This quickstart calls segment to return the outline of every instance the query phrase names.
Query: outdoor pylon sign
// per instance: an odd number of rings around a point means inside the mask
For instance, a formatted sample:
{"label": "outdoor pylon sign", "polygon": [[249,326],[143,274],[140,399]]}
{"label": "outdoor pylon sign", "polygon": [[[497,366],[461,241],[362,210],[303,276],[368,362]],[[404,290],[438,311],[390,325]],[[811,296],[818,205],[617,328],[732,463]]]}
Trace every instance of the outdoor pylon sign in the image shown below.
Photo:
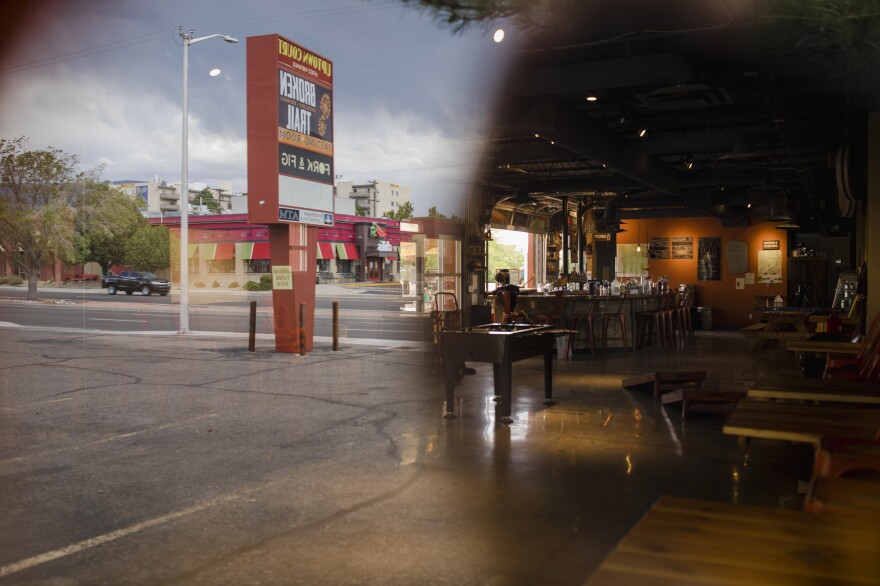
{"label": "outdoor pylon sign", "polygon": [[331,61],[277,34],[247,38],[247,106],[249,222],[274,225],[279,223],[332,226],[334,222],[333,197],[334,163],[333,120],[333,65]]}

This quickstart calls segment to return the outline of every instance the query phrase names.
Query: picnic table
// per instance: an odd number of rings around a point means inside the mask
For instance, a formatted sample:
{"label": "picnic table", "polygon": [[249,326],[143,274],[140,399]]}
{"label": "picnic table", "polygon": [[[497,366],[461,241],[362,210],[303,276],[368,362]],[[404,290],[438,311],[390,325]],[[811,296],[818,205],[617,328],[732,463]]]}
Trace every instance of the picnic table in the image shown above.
{"label": "picnic table", "polygon": [[606,559],[587,582],[587,586],[659,586],[689,584],[714,585],[846,584],[880,584],[880,525],[875,518],[827,515],[666,496],[662,496]]}
{"label": "picnic table", "polygon": [[880,384],[866,381],[854,381],[826,380],[811,378],[763,377],[754,383],[747,391],[748,398],[757,399],[791,401],[808,401],[850,403],[874,405],[880,405]]}
{"label": "picnic table", "polygon": [[780,440],[818,445],[823,437],[844,437],[856,439],[874,439],[880,429],[880,409],[868,407],[837,406],[824,404],[816,405],[797,404],[751,399],[745,399],[739,402],[723,427],[724,434],[740,436],[745,442],[750,438],[759,438]]}
{"label": "picnic table", "polygon": [[807,325],[807,319],[812,311],[783,310],[769,310],[762,313],[760,322],[741,329],[750,342],[751,351],[757,351],[764,347],[769,340],[806,340],[814,334]]}

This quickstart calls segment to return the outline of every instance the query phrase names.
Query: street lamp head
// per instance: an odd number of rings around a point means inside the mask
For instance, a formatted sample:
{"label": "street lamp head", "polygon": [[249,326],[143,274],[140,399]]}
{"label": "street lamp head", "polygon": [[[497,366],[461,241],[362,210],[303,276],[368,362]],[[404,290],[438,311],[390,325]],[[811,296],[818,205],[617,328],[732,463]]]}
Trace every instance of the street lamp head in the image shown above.
{"label": "street lamp head", "polygon": [[227,35],[223,35],[222,37],[225,42],[230,43],[239,43],[239,40],[231,36]]}

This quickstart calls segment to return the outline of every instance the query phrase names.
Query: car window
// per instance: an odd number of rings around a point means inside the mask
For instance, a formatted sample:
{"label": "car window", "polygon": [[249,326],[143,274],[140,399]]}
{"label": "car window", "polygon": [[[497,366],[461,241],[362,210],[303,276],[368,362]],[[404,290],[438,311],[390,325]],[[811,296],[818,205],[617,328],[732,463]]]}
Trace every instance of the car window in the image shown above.
{"label": "car window", "polygon": [[140,272],[142,273],[138,273],[143,277],[149,279],[157,279],[156,275],[151,272]]}

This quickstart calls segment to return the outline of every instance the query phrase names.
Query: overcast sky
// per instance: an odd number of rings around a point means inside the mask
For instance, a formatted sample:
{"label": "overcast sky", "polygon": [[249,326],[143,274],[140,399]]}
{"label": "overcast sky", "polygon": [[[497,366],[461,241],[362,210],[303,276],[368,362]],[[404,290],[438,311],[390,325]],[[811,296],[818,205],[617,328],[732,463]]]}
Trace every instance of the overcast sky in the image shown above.
{"label": "overcast sky", "polygon": [[[417,216],[425,214],[429,206],[436,204],[442,213],[461,213],[463,193],[480,143],[497,78],[513,49],[511,42],[493,43],[491,29],[476,28],[458,36],[420,10],[387,0],[59,0],[40,3],[20,21],[2,46],[0,58],[0,138],[29,137],[31,148],[56,147],[79,156],[85,169],[104,163],[103,180],[146,180],[156,175],[169,182],[180,181],[182,49],[177,27],[194,28],[196,37],[222,32],[241,39],[236,46],[215,38],[192,46],[189,53],[189,180],[214,184],[229,179],[235,191],[247,190],[245,38],[251,36],[277,33],[334,61],[334,129],[336,174],[357,182],[376,179],[410,186]],[[210,78],[209,70],[220,67],[222,75]]]}

